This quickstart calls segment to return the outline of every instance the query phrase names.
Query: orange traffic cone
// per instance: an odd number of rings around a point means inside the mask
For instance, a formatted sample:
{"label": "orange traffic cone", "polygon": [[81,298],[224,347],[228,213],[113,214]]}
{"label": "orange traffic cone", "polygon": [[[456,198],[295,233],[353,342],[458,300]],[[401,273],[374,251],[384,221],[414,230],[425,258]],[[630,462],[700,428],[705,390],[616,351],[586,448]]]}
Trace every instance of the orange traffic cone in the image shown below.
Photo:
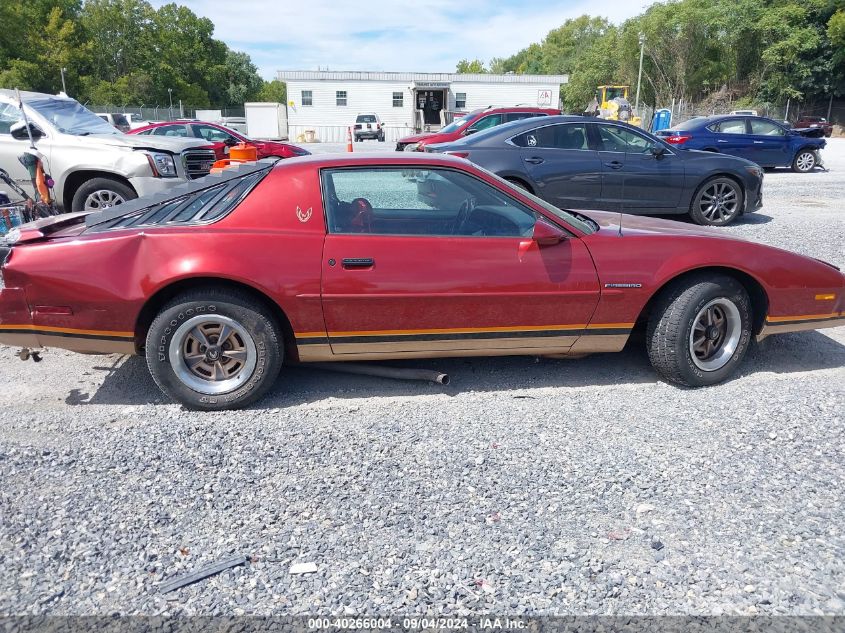
{"label": "orange traffic cone", "polygon": [[352,127],[348,127],[347,130],[347,152],[353,152]]}

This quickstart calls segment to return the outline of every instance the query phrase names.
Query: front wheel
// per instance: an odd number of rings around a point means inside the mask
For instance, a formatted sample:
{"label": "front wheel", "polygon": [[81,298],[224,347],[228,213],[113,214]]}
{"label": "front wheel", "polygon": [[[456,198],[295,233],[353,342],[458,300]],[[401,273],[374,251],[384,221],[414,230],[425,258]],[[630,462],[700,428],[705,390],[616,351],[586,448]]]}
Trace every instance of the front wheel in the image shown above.
{"label": "front wheel", "polygon": [[667,381],[686,386],[697,387],[715,384],[723,381],[733,373],[744,357],[751,339],[752,313],[749,296],[744,287],[735,279],[720,275],[706,276],[702,275],[671,285],[657,301],[649,319],[647,331],[647,347],[650,360],[656,371]]}
{"label": "front wheel", "polygon": [[261,398],[272,386],[281,368],[283,357],[283,344],[275,320],[265,307],[247,295],[233,290],[208,290],[187,292],[164,306],[150,327],[146,341],[146,354],[149,370],[156,383],[166,395],[190,409],[217,410],[242,408]]}
{"label": "front wheel", "polygon": [[744,202],[743,191],[737,182],[727,177],[717,177],[704,182],[695,193],[691,202],[689,214],[692,220],[699,225],[718,226],[723,226],[728,224],[741,214]]}
{"label": "front wheel", "polygon": [[85,181],[74,194],[71,205],[72,211],[104,211],[112,207],[122,204],[127,201],[137,198],[135,191],[127,185],[112,178],[100,177]]}
{"label": "front wheel", "polygon": [[811,150],[806,149],[800,151],[795,157],[792,164],[792,171],[800,173],[806,173],[811,171],[815,167],[817,162],[815,153]]}

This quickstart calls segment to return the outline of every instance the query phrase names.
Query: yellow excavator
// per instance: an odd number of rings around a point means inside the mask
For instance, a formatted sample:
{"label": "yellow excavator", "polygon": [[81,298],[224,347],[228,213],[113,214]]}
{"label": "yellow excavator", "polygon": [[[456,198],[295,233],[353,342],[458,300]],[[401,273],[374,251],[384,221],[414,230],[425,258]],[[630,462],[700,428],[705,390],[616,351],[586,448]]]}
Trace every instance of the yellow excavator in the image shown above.
{"label": "yellow excavator", "polygon": [[629,100],[629,85],[602,85],[597,87],[595,97],[585,111],[585,115],[592,116],[608,120],[616,120],[625,122],[635,126],[641,127],[643,119],[634,112]]}

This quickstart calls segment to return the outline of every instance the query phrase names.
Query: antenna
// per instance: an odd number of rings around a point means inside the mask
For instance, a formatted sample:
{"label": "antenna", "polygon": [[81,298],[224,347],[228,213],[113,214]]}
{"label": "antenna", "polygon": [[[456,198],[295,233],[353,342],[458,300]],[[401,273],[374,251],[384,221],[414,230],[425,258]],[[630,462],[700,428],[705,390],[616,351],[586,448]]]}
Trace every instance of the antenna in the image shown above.
{"label": "antenna", "polygon": [[21,111],[24,122],[28,135],[30,143],[30,149],[37,150],[34,141],[27,115],[25,111],[19,89],[15,87],[15,91],[18,102],[18,106]]}

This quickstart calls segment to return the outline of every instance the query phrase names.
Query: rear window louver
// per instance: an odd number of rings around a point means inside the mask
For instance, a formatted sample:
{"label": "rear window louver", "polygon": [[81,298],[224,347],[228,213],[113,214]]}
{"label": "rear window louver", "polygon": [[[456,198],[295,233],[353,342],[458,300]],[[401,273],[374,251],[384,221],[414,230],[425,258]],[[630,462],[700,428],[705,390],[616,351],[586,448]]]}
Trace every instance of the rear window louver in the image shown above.
{"label": "rear window louver", "polygon": [[270,165],[265,163],[257,170],[253,164],[251,169],[246,166],[194,181],[188,186],[183,185],[175,187],[167,194],[158,194],[150,199],[136,199],[113,208],[107,212],[90,214],[86,218],[89,232],[134,228],[207,224],[222,218],[234,209],[270,170]]}

